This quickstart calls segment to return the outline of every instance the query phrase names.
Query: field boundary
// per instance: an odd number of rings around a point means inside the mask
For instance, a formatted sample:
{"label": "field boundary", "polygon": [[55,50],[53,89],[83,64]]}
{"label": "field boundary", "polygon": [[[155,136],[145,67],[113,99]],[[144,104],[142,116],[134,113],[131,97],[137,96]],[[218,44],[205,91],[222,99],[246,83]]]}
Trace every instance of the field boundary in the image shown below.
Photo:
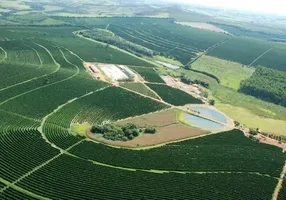
{"label": "field boundary", "polygon": [[283,184],[283,181],[285,181],[284,178],[286,175],[286,161],[285,163],[282,170],[281,174],[278,180],[278,182],[274,191],[272,198],[272,200],[278,200],[279,193],[282,188]]}
{"label": "field boundary", "polygon": [[[150,169],[146,169],[134,168],[117,166],[96,161],[97,160],[92,160],[88,159],[89,162],[90,160],[93,164],[105,167],[117,169],[127,171],[131,171],[135,172],[139,171],[143,172],[161,174],[171,173],[184,174],[202,174],[200,175],[207,174],[249,174],[261,176],[265,177],[269,177],[275,179],[279,179],[276,177],[271,176],[268,174],[264,174],[257,172],[237,171],[192,171],[181,170],[183,171],[177,170],[166,170]],[[71,153],[68,153],[66,154],[80,159],[84,159],[81,157]],[[90,141],[101,144],[101,142],[98,142],[87,138],[85,141]],[[74,147],[82,142],[85,140],[81,140],[81,141],[71,147],[70,147],[69,151],[70,150]],[[111,145],[106,145],[109,146]],[[126,148],[121,148],[124,149]]]}
{"label": "field boundary", "polygon": [[273,47],[267,50],[259,56],[251,63],[247,66],[250,67],[257,61],[269,52],[273,49]]}
{"label": "field boundary", "polygon": [[0,63],[4,61],[7,57],[7,52],[3,49],[5,48],[0,47],[0,48],[4,53],[4,57],[1,61],[0,59]]}
{"label": "field boundary", "polygon": [[[148,63],[153,65],[157,67],[159,67],[159,65],[149,60],[135,56],[135,55],[129,52],[119,48],[113,45],[110,45],[108,46],[114,49],[122,52],[131,56],[140,60]],[[101,44],[102,45],[106,45],[107,43],[100,42],[96,40],[89,38],[87,38],[79,34],[79,32],[83,31],[83,32],[87,30],[80,30],[78,31],[73,32],[74,35],[83,39],[91,41],[95,43]]]}
{"label": "field boundary", "polygon": [[0,178],[0,182],[1,182],[7,186],[5,187],[9,187],[15,190],[25,194],[31,197],[32,197],[42,200],[51,200],[51,199],[44,197],[29,191],[20,187],[16,185],[12,185],[11,182],[7,181],[2,178]]}

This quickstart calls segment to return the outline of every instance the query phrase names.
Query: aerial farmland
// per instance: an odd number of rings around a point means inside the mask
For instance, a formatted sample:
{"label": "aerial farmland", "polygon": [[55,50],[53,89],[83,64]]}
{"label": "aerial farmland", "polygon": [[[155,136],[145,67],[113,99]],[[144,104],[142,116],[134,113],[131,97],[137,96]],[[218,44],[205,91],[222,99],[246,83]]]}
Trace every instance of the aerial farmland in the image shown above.
{"label": "aerial farmland", "polygon": [[111,0],[107,1],[51,1],[17,0],[12,2],[3,0],[0,5],[0,195],[1,200],[148,200],[286,200],[286,138],[285,75],[286,29],[283,17],[263,16],[225,9],[216,9],[180,3],[140,1],[136,2]]}

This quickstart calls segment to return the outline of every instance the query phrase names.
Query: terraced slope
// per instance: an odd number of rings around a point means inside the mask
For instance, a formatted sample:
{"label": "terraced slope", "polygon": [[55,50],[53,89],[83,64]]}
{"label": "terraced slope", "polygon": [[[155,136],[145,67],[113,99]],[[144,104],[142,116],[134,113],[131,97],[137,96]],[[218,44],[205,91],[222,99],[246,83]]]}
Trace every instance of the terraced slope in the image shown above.
{"label": "terraced slope", "polygon": [[[70,130],[71,124],[87,122],[91,124],[119,120],[168,108],[165,104],[134,92],[89,78],[82,64],[81,57],[85,59],[95,58],[107,62],[104,52],[112,57],[110,61],[119,61],[121,53],[90,42],[87,49],[79,48],[86,44],[80,39],[73,38],[71,32],[76,28],[20,28],[16,31],[6,28],[0,28],[2,37],[24,39],[0,42],[7,56],[0,54],[1,70],[8,73],[0,74],[6,81],[0,84],[0,198],[5,200],[16,199],[59,199],[63,200],[120,199],[171,199],[183,200],[188,199],[201,200],[214,199],[224,200],[235,199],[271,199],[286,158],[279,148],[257,143],[244,137],[240,131],[232,131],[171,144],[151,149],[134,151],[109,147],[91,141],[85,137],[72,134]],[[182,105],[188,103],[200,103],[189,95],[179,90],[158,83],[147,85],[158,93],[162,99],[175,105]],[[124,62],[141,65],[143,60],[134,60],[136,56]],[[281,190],[279,198],[283,198],[284,190]],[[34,36],[35,40],[31,41],[26,38]],[[20,65],[22,70],[13,73]],[[90,50],[99,51],[94,55]],[[44,36],[45,40],[36,39]],[[181,41],[182,36],[176,39]]]}

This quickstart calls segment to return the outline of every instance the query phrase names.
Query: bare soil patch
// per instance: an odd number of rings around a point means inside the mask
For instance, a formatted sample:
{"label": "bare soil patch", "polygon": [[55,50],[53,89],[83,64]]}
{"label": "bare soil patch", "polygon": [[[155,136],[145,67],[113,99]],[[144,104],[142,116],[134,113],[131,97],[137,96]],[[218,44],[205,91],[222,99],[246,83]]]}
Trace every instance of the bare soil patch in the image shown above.
{"label": "bare soil patch", "polygon": [[179,88],[183,90],[196,98],[202,99],[202,100],[205,104],[207,101],[207,99],[203,97],[202,98],[202,93],[203,93],[205,89],[202,87],[196,84],[189,85],[182,82],[181,81],[179,78],[175,78],[170,76],[161,76],[161,77],[165,82],[167,85],[172,87]]}
{"label": "bare soil patch", "polygon": [[102,71],[98,71],[96,74],[94,71],[92,71],[90,67],[94,65],[94,63],[84,62],[83,64],[86,69],[89,73],[94,79],[99,80],[106,81],[105,78],[105,76],[100,72]]}
{"label": "bare soil patch", "polygon": [[214,25],[208,23],[192,22],[175,22],[178,24],[185,26],[189,26],[195,28],[206,30],[207,30],[220,33],[228,33],[228,32]]}
{"label": "bare soil patch", "polygon": [[139,126],[148,126],[148,125],[157,127],[161,127],[168,126],[173,124],[177,124],[179,123],[176,118],[177,112],[177,110],[175,109],[169,109],[160,112],[149,114],[137,117],[121,120],[115,123],[116,124],[122,125],[128,123],[134,123],[138,125]]}
{"label": "bare soil patch", "polygon": [[152,114],[149,114],[137,117],[127,119],[116,122],[116,124],[136,123],[139,126],[154,126],[158,128],[158,132],[154,134],[143,134],[130,141],[115,141],[107,140],[99,135],[95,135],[88,131],[87,132],[87,136],[91,139],[103,143],[114,146],[130,148],[134,148],[151,147],[157,145],[163,144],[180,140],[194,137],[206,134],[208,132],[197,128],[191,127],[184,125],[177,121],[176,114],[177,116],[177,109],[170,109],[164,111]]}

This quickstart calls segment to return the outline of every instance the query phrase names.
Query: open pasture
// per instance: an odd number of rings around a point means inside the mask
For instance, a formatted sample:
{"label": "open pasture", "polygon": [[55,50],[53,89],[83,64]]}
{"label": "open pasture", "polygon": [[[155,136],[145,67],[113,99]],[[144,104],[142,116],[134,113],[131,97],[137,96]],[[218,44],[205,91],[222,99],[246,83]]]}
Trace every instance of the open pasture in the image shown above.
{"label": "open pasture", "polygon": [[237,90],[241,87],[240,86],[241,81],[245,80],[251,76],[255,69],[250,67],[244,66],[242,64],[224,60],[209,56],[202,56],[202,57],[192,64],[192,69],[194,69],[203,72],[209,73],[215,76],[220,80],[220,84],[227,87]]}

